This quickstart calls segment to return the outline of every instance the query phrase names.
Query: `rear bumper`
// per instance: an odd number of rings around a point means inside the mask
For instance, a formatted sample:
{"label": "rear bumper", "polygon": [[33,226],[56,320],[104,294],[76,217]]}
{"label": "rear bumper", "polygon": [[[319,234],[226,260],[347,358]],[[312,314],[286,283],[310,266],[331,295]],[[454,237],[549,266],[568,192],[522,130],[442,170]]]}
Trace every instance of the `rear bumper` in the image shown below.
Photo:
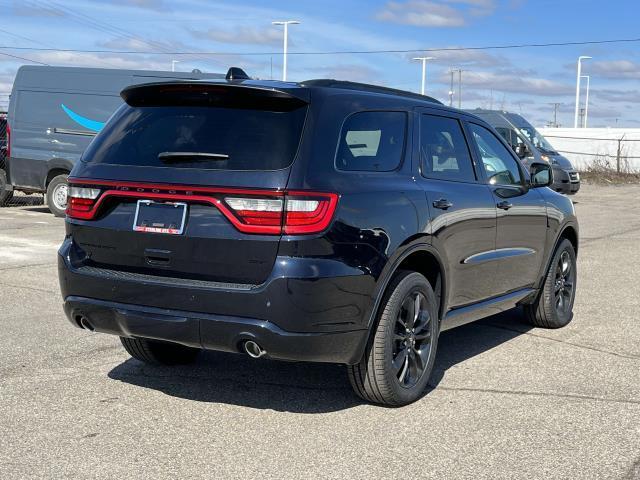
{"label": "rear bumper", "polygon": [[126,337],[155,339],[173,342],[193,347],[230,352],[240,352],[243,342],[253,340],[266,350],[266,356],[273,359],[353,364],[359,360],[360,347],[366,340],[366,330],[330,333],[297,333],[284,331],[272,323],[260,320],[154,308],[123,304],[73,296],[65,298],[64,308],[66,315],[74,326],[80,327],[80,317],[95,331]]}
{"label": "rear bumper", "polygon": [[66,312],[73,325],[78,326],[78,317],[84,315],[96,331],[118,335],[165,340],[206,349],[238,352],[241,342],[252,339],[266,349],[270,358],[352,364],[358,361],[364,350],[374,299],[375,281],[371,275],[337,261],[306,258],[279,258],[270,277],[264,284],[254,286],[227,284],[125,273],[86,267],[74,257],[72,240],[68,237],[60,248],[58,262],[59,279]]}

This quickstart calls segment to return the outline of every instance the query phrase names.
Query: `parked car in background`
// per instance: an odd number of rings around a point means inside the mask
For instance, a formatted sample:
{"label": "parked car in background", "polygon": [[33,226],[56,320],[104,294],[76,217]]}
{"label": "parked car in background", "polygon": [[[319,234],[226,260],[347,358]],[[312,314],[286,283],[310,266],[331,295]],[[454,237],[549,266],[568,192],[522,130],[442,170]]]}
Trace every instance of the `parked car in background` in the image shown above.
{"label": "parked car in background", "polygon": [[570,323],[576,286],[577,222],[571,200],[549,189],[551,170],[549,163],[530,163],[528,172],[505,141],[483,119],[445,106],[430,97],[374,86],[331,80],[312,80],[301,83],[247,80],[170,82],[127,87],[121,94],[127,104],[120,106],[71,171],[65,238],[58,256],[60,285],[66,314],[75,327],[119,336],[125,349],[137,360],[154,364],[189,363],[202,348],[276,359],[346,364],[354,391],[367,401],[400,406],[416,400],[425,389],[433,368],[439,332],[521,305],[531,323],[555,329]]}
{"label": "parked car in background", "polygon": [[90,68],[35,66],[23,66],[17,71],[10,99],[8,115],[9,138],[7,159],[0,175],[1,189],[0,200],[6,200],[12,190],[20,190],[28,193],[41,192],[46,193],[46,201],[51,212],[58,216],[64,216],[67,202],[67,187],[66,178],[84,150],[112,114],[123,103],[118,93],[128,85],[167,80],[190,80],[202,78],[224,78],[219,74],[212,74]]}
{"label": "parked car in background", "polygon": [[525,118],[518,114],[510,112],[494,110],[474,109],[469,112],[482,118],[496,129],[513,149],[527,168],[533,162],[546,162],[552,165],[554,181],[551,188],[561,193],[568,194],[576,194],[580,188],[580,178],[578,173],[567,158],[557,152],[549,143]]}

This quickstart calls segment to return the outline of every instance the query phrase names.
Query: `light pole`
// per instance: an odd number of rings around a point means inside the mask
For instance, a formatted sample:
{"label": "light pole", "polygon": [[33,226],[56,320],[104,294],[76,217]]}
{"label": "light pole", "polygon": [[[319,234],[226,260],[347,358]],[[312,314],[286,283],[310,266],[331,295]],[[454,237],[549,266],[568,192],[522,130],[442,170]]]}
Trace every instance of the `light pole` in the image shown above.
{"label": "light pole", "polygon": [[422,73],[421,90],[421,94],[425,96],[426,74],[426,65],[427,61],[436,59],[434,58],[436,57],[414,57],[413,60],[420,60],[422,63]]}
{"label": "light pole", "polygon": [[576,96],[576,100],[574,122],[574,128],[578,128],[578,121],[579,113],[580,105],[579,107],[580,97],[581,70],[581,64],[582,60],[590,59],[593,57],[587,56],[579,56],[577,63],[577,75]]}
{"label": "light pole", "polygon": [[588,75],[582,75],[581,78],[585,78],[587,80],[586,95],[585,101],[584,118],[583,128],[587,128],[588,116],[589,101],[590,81],[590,76]]}
{"label": "light pole", "polygon": [[284,25],[283,61],[283,73],[282,80],[285,81],[287,80],[287,61],[288,39],[288,26],[295,24],[300,24],[300,22],[295,20],[290,20],[286,21],[273,21],[272,24],[275,25]]}
{"label": "light pole", "polygon": [[172,70],[170,71],[175,72],[175,64],[181,62],[177,60],[172,60],[171,62],[172,66]]}

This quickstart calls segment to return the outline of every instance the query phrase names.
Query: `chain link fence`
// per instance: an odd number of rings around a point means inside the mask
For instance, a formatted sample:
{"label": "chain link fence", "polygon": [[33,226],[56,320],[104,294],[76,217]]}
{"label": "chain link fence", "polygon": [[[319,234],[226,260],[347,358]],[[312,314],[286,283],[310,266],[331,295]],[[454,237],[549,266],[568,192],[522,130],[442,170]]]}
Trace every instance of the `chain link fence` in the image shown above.
{"label": "chain link fence", "polygon": [[585,172],[597,172],[621,174],[640,174],[640,129],[562,129],[546,128],[539,130],[558,152],[566,156],[578,170]]}
{"label": "chain link fence", "polygon": [[[41,194],[32,194],[28,195],[21,192],[14,192],[12,196],[4,205],[5,207],[18,206],[39,206],[44,204],[44,196]],[[7,128],[6,113],[0,111],[0,169],[5,170],[7,153]]]}

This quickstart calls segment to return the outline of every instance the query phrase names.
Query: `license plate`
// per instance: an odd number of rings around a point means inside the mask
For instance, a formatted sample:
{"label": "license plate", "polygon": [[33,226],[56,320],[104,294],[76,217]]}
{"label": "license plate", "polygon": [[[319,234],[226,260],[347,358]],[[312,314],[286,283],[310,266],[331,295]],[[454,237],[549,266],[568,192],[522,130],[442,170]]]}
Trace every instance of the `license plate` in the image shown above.
{"label": "license plate", "polygon": [[186,218],[187,208],[187,204],[178,202],[156,202],[149,200],[139,200],[137,204],[133,227],[133,231],[156,233],[179,235],[183,233]]}

